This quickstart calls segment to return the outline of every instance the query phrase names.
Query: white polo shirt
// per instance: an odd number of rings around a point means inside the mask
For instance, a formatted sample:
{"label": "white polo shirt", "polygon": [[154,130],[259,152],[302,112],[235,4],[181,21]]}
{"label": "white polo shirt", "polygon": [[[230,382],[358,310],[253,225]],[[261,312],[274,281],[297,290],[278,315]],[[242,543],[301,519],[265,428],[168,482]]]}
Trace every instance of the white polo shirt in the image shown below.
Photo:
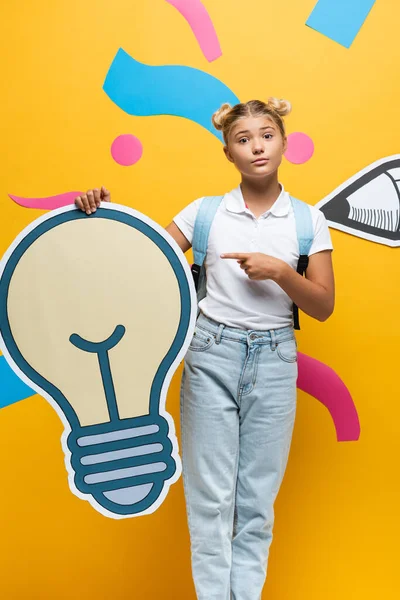
{"label": "white polo shirt", "polygon": [[[235,260],[219,258],[221,254],[236,252],[245,253],[260,252],[283,260],[297,270],[299,251],[294,214],[289,194],[282,188],[281,193],[271,208],[258,218],[246,207],[240,186],[225,195],[218,209],[210,231],[206,260],[207,280],[207,295],[199,304],[200,310],[211,319],[229,326],[257,330],[267,330],[293,325],[292,299],[272,280],[251,281]],[[314,240],[311,248],[310,255],[333,248],[326,218],[320,210],[310,205],[314,230]],[[174,222],[191,244],[196,217],[203,198],[199,198],[190,204],[174,218]]]}

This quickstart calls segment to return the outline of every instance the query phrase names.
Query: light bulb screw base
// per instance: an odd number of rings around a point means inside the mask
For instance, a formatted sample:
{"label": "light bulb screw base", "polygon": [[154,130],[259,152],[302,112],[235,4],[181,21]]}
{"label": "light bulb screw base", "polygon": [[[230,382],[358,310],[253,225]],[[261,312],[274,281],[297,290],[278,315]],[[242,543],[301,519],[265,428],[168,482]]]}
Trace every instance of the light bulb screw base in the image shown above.
{"label": "light bulb screw base", "polygon": [[68,437],[67,443],[71,453],[71,464],[75,473],[74,484],[81,493],[91,495],[100,505],[111,512],[123,515],[131,515],[144,512],[156,501],[163,489],[165,482],[175,474],[176,464],[172,455],[173,445],[168,435],[169,427],[167,420],[159,415],[146,415],[140,417],[80,428],[73,430]]}

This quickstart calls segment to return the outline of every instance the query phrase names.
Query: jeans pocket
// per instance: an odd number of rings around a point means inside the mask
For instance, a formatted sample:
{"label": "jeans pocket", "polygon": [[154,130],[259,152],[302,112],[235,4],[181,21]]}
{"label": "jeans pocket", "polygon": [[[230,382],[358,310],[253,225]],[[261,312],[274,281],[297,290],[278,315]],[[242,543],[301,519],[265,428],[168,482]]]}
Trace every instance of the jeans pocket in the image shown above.
{"label": "jeans pocket", "polygon": [[196,326],[193,336],[192,340],[189,346],[189,350],[197,352],[203,352],[207,350],[212,346],[215,341],[214,335]]}
{"label": "jeans pocket", "polygon": [[277,348],[277,353],[280,358],[285,362],[289,363],[293,363],[297,361],[297,344],[295,338],[292,338],[278,343]]}

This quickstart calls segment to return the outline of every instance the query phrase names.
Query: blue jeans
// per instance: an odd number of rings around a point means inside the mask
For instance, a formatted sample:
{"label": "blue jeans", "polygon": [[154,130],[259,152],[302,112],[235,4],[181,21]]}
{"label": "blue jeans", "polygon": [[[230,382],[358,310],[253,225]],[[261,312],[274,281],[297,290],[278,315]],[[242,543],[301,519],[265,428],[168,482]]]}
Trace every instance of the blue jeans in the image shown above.
{"label": "blue jeans", "polygon": [[285,472],[291,441],[296,409],[297,348],[293,327],[288,327],[267,331],[249,331],[223,326],[200,314],[192,341],[186,357],[181,389],[181,412],[183,475],[191,543],[193,576],[198,600],[259,600],[265,580],[274,519],[274,503]]}

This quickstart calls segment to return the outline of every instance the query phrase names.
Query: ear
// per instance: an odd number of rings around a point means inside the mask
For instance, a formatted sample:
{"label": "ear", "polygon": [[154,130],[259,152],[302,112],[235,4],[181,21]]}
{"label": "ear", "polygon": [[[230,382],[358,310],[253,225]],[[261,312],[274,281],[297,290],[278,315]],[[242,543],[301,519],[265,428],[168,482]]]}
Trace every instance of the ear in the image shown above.
{"label": "ear", "polygon": [[287,138],[286,136],[283,140],[283,155],[286,151],[288,146],[287,142]]}
{"label": "ear", "polygon": [[225,155],[229,161],[233,163],[234,161],[230,153],[229,149],[227,145],[226,144],[223,148]]}

